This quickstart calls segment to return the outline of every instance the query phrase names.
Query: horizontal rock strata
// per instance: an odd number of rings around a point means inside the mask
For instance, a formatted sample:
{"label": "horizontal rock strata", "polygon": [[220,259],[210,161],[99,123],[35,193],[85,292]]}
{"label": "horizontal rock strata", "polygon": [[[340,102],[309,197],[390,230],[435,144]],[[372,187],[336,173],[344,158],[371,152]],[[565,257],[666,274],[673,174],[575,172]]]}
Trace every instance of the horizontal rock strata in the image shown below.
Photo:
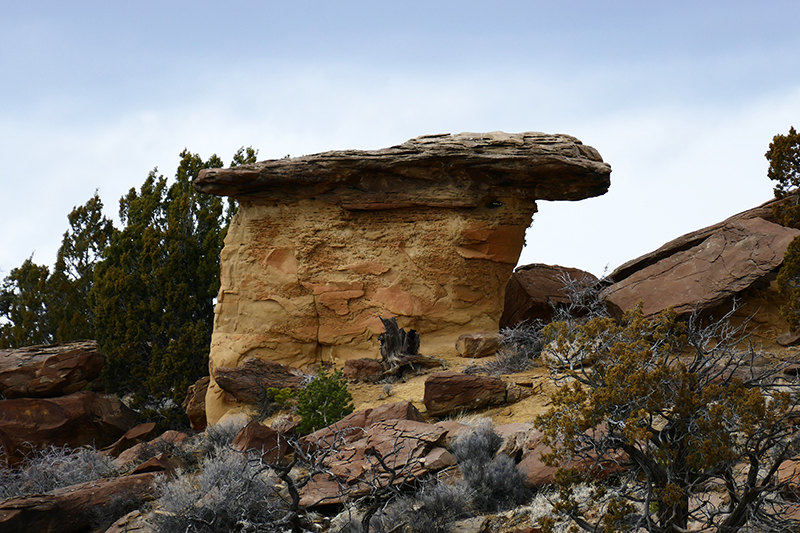
{"label": "horizontal rock strata", "polygon": [[65,395],[79,391],[91,381],[98,377],[106,358],[99,352],[95,341],[77,341],[63,344],[34,346],[15,349],[0,350],[0,396],[7,398],[37,397],[41,398]]}
{"label": "horizontal rock strata", "polygon": [[229,228],[222,256],[221,280],[210,359],[211,377],[206,406],[209,423],[238,407],[226,397],[213,379],[215,367],[237,367],[249,356],[302,367],[325,362],[340,364],[349,359],[377,357],[381,318],[397,317],[399,327],[416,329],[421,335],[420,353],[441,357],[455,356],[455,342],[460,334],[496,331],[503,304],[503,291],[524,243],[525,232],[536,209],[535,200],[577,200],[602,194],[609,188],[610,168],[594,149],[569,136],[534,133],[508,134],[497,132],[485,134],[434,135],[416,138],[398,146],[376,151],[337,151],[290,159],[272,160],[230,169],[203,170],[194,187],[204,192],[237,198],[240,207]]}

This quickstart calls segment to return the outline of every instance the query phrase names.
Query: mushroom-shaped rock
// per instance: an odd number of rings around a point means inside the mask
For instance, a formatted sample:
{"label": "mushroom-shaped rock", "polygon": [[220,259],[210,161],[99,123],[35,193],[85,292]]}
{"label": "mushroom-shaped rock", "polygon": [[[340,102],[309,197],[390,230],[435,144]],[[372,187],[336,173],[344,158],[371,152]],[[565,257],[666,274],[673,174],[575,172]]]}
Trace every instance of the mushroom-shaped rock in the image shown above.
{"label": "mushroom-shaped rock", "polygon": [[461,334],[496,331],[503,306],[503,291],[524,244],[525,232],[536,209],[535,200],[578,200],[606,193],[610,182],[610,168],[594,149],[568,135],[490,133],[424,136],[390,148],[371,151],[340,151],[269,161],[227,169],[204,169],[194,184],[199,191],[237,198],[240,207],[230,225],[221,257],[221,281],[210,358],[211,376],[206,408],[210,424],[237,406],[213,381],[215,367],[236,367],[249,356],[299,366],[377,356],[381,318],[397,317],[399,327],[416,329],[421,335],[420,353],[442,357],[455,356],[455,341]]}

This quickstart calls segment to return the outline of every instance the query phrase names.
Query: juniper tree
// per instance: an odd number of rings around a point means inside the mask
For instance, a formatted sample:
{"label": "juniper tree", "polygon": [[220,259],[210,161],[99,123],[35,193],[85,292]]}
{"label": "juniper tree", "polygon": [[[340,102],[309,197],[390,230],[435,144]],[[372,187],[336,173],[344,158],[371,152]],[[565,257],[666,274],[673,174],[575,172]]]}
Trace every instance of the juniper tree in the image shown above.
{"label": "juniper tree", "polygon": [[48,309],[46,300],[49,269],[45,266],[35,264],[31,256],[19,267],[12,269],[9,275],[4,279],[0,288],[0,317],[4,319],[0,326],[0,348],[11,348],[52,342],[53,338],[47,313]]}
{"label": "juniper tree", "polygon": [[[777,134],[773,139],[765,156],[769,162],[768,177],[777,182],[774,188],[775,197],[780,200],[773,205],[773,210],[777,220],[783,225],[795,228],[800,222],[800,195],[798,191],[800,184],[800,136],[792,126],[787,135]],[[777,280],[778,289],[786,301],[781,310],[781,314],[792,329],[800,328],[800,238],[795,238],[787,248]]]}
{"label": "juniper tree", "polygon": [[[191,184],[202,169],[223,166],[222,160],[215,155],[206,160],[197,155],[184,150],[172,185],[154,169],[139,190],[132,189],[120,201],[120,218],[124,226],[113,238],[96,270],[92,297],[96,319],[97,339],[107,358],[103,373],[108,389],[123,393],[132,393],[139,404],[158,405],[169,399],[180,405],[188,386],[207,372],[207,360],[213,323],[213,304],[219,288],[219,257],[227,227],[234,208],[233,203],[226,206],[220,198],[201,194]],[[231,165],[255,162],[255,150],[238,150]]]}
{"label": "juniper tree", "polygon": [[[701,328],[697,316],[684,323],[670,309],[651,319],[643,316],[640,306],[626,313],[620,324],[600,316],[582,324],[566,321],[547,325],[549,360],[553,361],[552,374],[559,387],[547,412],[535,420],[554,452],[543,458],[559,468],[556,479],[559,491],[554,516],[543,520],[543,525],[550,529],[559,518],[569,520],[586,531],[620,531],[685,532],[688,528],[730,533],[749,525],[759,530],[782,531],[799,524],[785,516],[788,505],[781,497],[787,481],[778,477],[779,467],[788,459],[797,459],[800,449],[794,423],[800,384],[780,374],[781,367],[756,368],[754,351],[742,344],[742,328],[730,326],[730,314]],[[590,502],[579,502],[574,493],[575,485],[610,476],[605,484],[597,483]],[[714,492],[722,492],[721,501],[708,495]]]}

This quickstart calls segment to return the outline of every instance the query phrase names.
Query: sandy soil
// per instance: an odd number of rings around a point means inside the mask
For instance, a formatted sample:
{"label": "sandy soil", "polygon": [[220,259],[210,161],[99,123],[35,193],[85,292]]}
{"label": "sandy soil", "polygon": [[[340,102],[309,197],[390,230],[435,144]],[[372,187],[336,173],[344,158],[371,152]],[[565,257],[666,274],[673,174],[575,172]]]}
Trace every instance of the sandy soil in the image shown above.
{"label": "sandy soil", "polygon": [[[489,417],[493,419],[495,425],[517,422],[531,422],[534,417],[545,410],[549,401],[549,394],[553,388],[544,368],[535,368],[531,370],[516,374],[498,376],[503,380],[531,393],[531,395],[516,403],[478,411],[474,411],[460,415],[468,418]],[[427,414],[423,401],[424,391],[424,383],[428,375],[442,369],[436,368],[422,371],[414,376],[407,376],[402,380],[392,384],[348,383],[348,389],[353,397],[356,410],[376,407],[385,403],[401,401],[411,401],[422,414]],[[447,370],[462,371],[474,360],[449,360]]]}

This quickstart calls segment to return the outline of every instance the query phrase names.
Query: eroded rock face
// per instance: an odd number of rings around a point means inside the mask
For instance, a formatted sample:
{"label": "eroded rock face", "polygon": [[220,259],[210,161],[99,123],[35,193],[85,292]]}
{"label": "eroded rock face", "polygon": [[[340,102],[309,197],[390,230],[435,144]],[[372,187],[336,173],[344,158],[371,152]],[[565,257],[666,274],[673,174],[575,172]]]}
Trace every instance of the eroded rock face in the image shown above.
{"label": "eroded rock face", "polygon": [[115,397],[98,395],[87,390],[62,397],[49,399],[33,399],[25,398],[4,400],[0,401],[0,444],[2,448],[1,460],[11,464],[21,459],[32,450],[42,449],[49,445],[77,447],[88,445],[100,447],[111,445],[135,425],[136,414]]}
{"label": "eroded rock face", "polygon": [[603,297],[623,310],[633,307],[642,299],[644,315],[653,315],[668,307],[672,307],[680,314],[712,309],[738,295],[746,295],[747,291],[768,286],[781,264],[788,244],[800,233],[798,229],[784,227],[772,222],[771,201],[763,206],[741,213],[722,222],[683,236],[646,255],[622,265],[608,277],[616,282],[604,291]]}
{"label": "eroded rock face", "polygon": [[503,292],[523,245],[525,232],[536,209],[535,199],[575,200],[603,194],[609,186],[610,169],[594,149],[569,136],[535,133],[510,134],[498,133],[425,136],[385,150],[331,152],[298,158],[268,161],[232,169],[210,169],[202,172],[194,186],[204,192],[235,197],[241,206],[230,226],[221,258],[222,273],[210,359],[211,375],[206,407],[210,424],[236,406],[227,400],[214,380],[214,367],[237,367],[249,356],[301,367],[321,362],[338,362],[378,355],[378,335],[384,330],[380,318],[397,317],[400,327],[417,329],[422,339],[420,353],[442,357],[455,355],[455,342],[460,334],[497,330],[503,303]]}
{"label": "eroded rock face", "polygon": [[569,298],[565,290],[565,279],[569,278],[580,283],[588,284],[599,281],[596,277],[590,273],[574,268],[541,264],[532,264],[518,267],[511,277],[506,288],[504,309],[499,324],[501,328],[511,328],[520,323],[541,320],[547,322],[552,321],[554,314],[554,305],[565,305],[569,303]]}
{"label": "eroded rock face", "polygon": [[79,391],[98,376],[106,358],[99,352],[95,341],[77,341],[63,344],[34,346],[15,349],[0,350],[0,395],[8,399],[15,398],[32,397],[43,398],[69,394]]}

